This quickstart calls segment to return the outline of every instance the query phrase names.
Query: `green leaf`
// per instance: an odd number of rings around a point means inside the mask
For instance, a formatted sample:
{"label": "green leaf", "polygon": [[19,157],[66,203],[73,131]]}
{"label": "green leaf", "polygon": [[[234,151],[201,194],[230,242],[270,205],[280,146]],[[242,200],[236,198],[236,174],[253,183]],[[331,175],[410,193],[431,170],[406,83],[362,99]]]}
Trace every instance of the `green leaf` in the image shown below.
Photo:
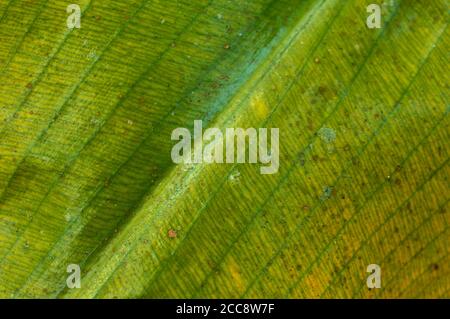
{"label": "green leaf", "polygon": [[[66,7],[71,3],[59,0],[1,0],[0,13],[0,298],[195,298],[449,297],[449,134],[449,59],[448,4],[446,0],[395,0],[382,3],[382,28],[370,29],[366,26],[368,0],[256,0],[240,1],[218,0],[80,0],[81,28],[68,29]],[[277,174],[261,175],[259,164],[173,164],[171,132],[178,127],[193,129],[194,120],[203,120],[204,128],[280,128],[280,165]],[[67,288],[67,267],[73,263],[81,267],[81,289]],[[381,289],[366,288],[369,264],[381,265]]]}

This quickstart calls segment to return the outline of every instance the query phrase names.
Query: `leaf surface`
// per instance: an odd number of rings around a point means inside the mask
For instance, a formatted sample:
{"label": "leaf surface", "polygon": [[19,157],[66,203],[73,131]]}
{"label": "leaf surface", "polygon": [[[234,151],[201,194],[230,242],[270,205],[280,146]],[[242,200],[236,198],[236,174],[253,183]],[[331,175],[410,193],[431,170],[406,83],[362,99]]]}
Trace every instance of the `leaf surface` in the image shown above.
{"label": "leaf surface", "polygon": [[[66,1],[0,0],[0,297],[17,298],[186,298],[449,297],[449,147],[449,91],[448,56],[449,49],[448,6],[445,0],[389,1],[382,4],[382,29],[368,29],[366,24],[368,0],[254,0],[244,1],[210,0],[171,1],[153,0],[79,0],[82,12],[81,29],[67,29]],[[259,164],[173,164],[171,133],[177,127],[193,128],[194,120],[203,120],[204,128],[280,128],[280,164],[278,174],[262,175]],[[382,289],[367,290],[367,265],[378,264],[382,270]],[[79,264],[82,272],[82,289],[67,289],[67,265]]]}

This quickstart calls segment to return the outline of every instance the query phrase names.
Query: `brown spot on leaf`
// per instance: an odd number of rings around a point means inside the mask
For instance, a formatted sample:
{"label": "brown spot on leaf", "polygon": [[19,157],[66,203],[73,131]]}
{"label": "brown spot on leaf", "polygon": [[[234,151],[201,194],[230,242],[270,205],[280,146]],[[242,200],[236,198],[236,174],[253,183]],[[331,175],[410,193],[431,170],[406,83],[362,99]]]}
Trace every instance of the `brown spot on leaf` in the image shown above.
{"label": "brown spot on leaf", "polygon": [[177,232],[175,230],[171,229],[168,231],[168,237],[171,238],[176,238],[177,236]]}

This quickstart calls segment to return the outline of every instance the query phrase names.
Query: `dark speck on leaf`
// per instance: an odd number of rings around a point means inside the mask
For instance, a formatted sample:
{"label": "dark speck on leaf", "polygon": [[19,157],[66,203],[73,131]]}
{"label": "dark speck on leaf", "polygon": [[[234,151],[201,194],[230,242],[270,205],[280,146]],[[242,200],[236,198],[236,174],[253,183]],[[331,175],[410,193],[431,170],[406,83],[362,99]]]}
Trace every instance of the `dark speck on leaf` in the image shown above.
{"label": "dark speck on leaf", "polygon": [[327,187],[324,187],[323,192],[321,197],[321,201],[322,200],[324,201],[328,199],[332,196],[333,190],[333,188],[329,186],[325,186]]}
{"label": "dark speck on leaf", "polygon": [[327,87],[323,86],[319,86],[318,88],[318,92],[320,95],[325,96],[327,92],[328,88],[327,90]]}
{"label": "dark speck on leaf", "polygon": [[300,166],[304,166],[306,162],[306,161],[304,153],[301,153],[299,156],[299,162]]}

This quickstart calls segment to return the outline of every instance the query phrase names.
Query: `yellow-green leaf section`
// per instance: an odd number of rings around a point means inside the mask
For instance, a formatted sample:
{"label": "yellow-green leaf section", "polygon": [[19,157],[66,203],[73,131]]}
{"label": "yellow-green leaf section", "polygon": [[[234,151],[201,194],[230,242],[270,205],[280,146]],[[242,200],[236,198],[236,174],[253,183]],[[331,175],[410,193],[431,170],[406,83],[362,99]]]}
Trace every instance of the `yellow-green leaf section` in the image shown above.
{"label": "yellow-green leaf section", "polygon": [[[76,0],[82,12],[80,29],[68,29],[66,7],[71,3],[60,0],[0,0],[0,296],[4,298],[207,298],[450,297],[449,256],[449,62],[448,2],[444,0],[392,0],[378,3],[382,10],[382,28],[369,29],[366,24],[368,0],[126,0]],[[280,128],[280,166],[277,174],[261,175],[258,164],[213,164],[175,165],[171,158],[171,133],[177,126],[192,129],[194,120],[203,120],[204,127]],[[366,287],[367,265],[378,264],[382,270],[382,288],[370,290]],[[81,289],[69,289],[66,283],[70,263],[81,267]]]}

